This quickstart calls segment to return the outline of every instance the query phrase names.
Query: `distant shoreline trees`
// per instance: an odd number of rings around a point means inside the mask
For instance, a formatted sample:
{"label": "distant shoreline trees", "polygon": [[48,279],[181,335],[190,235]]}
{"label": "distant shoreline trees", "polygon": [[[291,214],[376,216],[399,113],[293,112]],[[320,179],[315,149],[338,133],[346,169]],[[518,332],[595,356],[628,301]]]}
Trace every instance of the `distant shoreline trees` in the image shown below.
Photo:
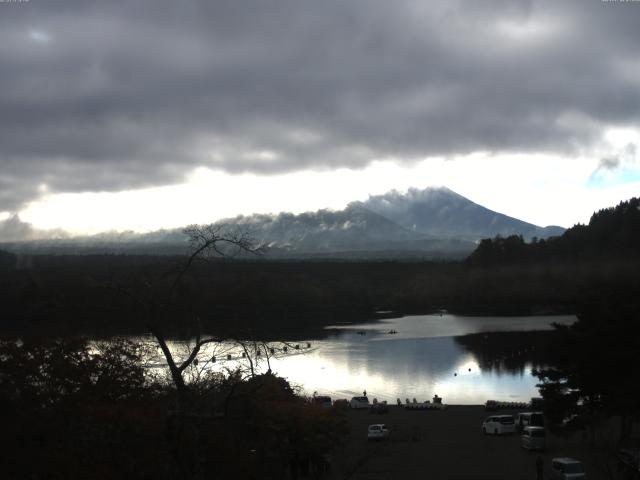
{"label": "distant shoreline trees", "polygon": [[632,198],[613,207],[601,210],[593,214],[588,225],[579,224],[565,231],[563,235],[546,239],[534,239],[528,244],[521,236],[515,235],[507,237],[498,236],[492,239],[483,239],[475,251],[466,259],[469,265],[489,267],[500,265],[512,265],[520,263],[547,262],[566,262],[599,259],[640,259],[640,198]]}

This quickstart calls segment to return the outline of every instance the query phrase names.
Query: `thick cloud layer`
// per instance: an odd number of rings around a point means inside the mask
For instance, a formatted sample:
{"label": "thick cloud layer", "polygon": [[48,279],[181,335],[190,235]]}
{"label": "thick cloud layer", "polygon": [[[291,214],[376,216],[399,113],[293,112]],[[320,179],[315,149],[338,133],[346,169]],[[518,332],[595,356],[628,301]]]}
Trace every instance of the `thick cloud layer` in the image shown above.
{"label": "thick cloud layer", "polygon": [[359,167],[376,158],[392,156],[407,161],[431,155],[463,154],[478,150],[576,153],[590,150],[606,126],[630,126],[640,121],[640,3],[588,1],[455,1],[427,2],[411,0],[240,0],[34,1],[0,4],[0,210],[15,210],[22,203],[38,196],[43,184],[50,191],[115,190],[179,182],[194,166],[207,166],[232,172],[251,171],[265,174],[310,168]]}

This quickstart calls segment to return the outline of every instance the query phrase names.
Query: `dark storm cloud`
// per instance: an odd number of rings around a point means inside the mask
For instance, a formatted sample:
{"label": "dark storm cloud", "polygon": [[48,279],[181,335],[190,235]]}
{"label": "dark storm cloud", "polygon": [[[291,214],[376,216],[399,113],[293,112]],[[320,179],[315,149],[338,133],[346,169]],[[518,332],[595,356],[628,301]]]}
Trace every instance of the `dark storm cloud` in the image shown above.
{"label": "dark storm cloud", "polygon": [[359,167],[378,157],[395,156],[408,161],[430,155],[462,154],[478,150],[505,152],[538,151],[568,153],[589,148],[600,136],[602,126],[637,124],[640,110],[639,65],[637,49],[640,44],[640,4],[591,1],[562,2],[361,0],[163,1],[35,1],[0,5],[0,210],[17,208],[22,202],[36,197],[43,183],[52,191],[115,190],[178,182],[194,167],[202,165],[233,172],[250,171],[266,174],[308,168]]}

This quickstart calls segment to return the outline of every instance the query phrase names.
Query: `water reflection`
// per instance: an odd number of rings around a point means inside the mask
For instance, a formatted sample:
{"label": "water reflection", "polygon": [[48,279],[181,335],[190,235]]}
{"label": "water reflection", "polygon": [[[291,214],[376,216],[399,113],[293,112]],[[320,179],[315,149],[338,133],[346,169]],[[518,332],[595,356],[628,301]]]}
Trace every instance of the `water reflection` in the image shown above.
{"label": "water reflection", "polygon": [[501,332],[478,334],[471,334],[454,338],[456,342],[475,356],[478,360],[480,368],[484,371],[491,371],[501,374],[513,375],[518,374],[523,375],[527,370],[543,368],[546,364],[546,348],[551,332],[547,331],[534,331],[532,332]]}
{"label": "water reflection", "polygon": [[[546,335],[532,331],[550,330],[552,322],[570,324],[576,320],[575,316],[535,317],[469,317],[449,315],[423,315],[384,320],[355,327],[335,326],[331,328],[328,338],[301,343],[298,351],[290,344],[286,353],[282,344],[276,344],[278,349],[253,359],[263,371],[269,368],[309,394],[316,392],[342,398],[360,395],[365,389],[370,397],[395,402],[396,398],[426,400],[437,394],[450,404],[480,404],[490,398],[518,401],[526,401],[538,394],[536,387],[537,380],[530,373],[533,367],[544,361],[538,356]],[[243,350],[236,344],[226,343],[206,348],[200,355],[200,368],[219,370],[247,366],[247,359],[242,357]],[[174,342],[170,345],[175,352],[183,351],[186,357],[185,342]],[[155,360],[161,365],[161,357]]]}
{"label": "water reflection", "polygon": [[432,398],[436,393],[451,404],[469,404],[482,403],[489,398],[506,398],[525,401],[536,394],[535,379],[527,375],[482,370],[476,356],[459,345],[454,337],[436,337],[432,338],[388,340],[372,340],[364,343],[352,344],[347,339],[337,338],[332,342],[322,343],[314,352],[294,360],[280,359],[274,363],[274,371],[300,385],[308,392],[316,391],[336,396],[352,396],[366,390],[370,396],[393,402],[398,398],[416,398],[420,401]]}
{"label": "water reflection", "polygon": [[550,330],[552,323],[567,324],[573,323],[578,319],[572,315],[528,316],[503,316],[499,317],[471,316],[444,314],[431,314],[429,315],[416,315],[382,320],[365,324],[361,324],[356,327],[349,325],[336,325],[327,328],[332,329],[342,329],[350,331],[355,330],[368,333],[387,333],[393,330],[397,331],[397,338],[449,337],[488,332],[497,332]]}

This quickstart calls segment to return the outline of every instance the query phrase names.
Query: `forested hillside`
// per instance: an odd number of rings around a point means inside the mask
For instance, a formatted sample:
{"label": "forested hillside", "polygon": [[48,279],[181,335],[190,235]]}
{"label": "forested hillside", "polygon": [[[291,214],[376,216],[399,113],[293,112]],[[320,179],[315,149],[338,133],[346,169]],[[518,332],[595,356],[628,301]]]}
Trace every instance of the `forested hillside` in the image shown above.
{"label": "forested hillside", "polygon": [[546,239],[534,239],[528,243],[520,236],[497,237],[482,240],[476,250],[469,256],[468,263],[475,265],[491,265],[551,261],[604,260],[602,259],[633,260],[640,258],[640,198],[633,198],[614,207],[601,210],[593,214],[587,226],[579,224],[567,230],[563,235]]}
{"label": "forested hillside", "polygon": [[[188,312],[196,311],[206,329],[218,331],[233,329],[263,334],[300,331],[342,321],[371,320],[377,310],[392,310],[398,313],[424,313],[444,308],[452,312],[480,314],[575,313],[586,299],[604,292],[640,290],[639,259],[640,245],[638,199],[632,200],[594,214],[589,224],[575,226],[560,237],[527,243],[519,236],[483,240],[466,262],[384,261],[271,261],[255,256],[250,260],[219,260],[194,264],[185,278],[186,286],[165,316],[177,333],[188,334],[189,328],[179,320]],[[123,291],[145,292],[151,286],[162,283],[184,261],[184,257],[113,255],[74,256],[38,255],[16,255],[0,253],[0,330],[28,332],[144,332],[137,305],[122,295]]]}

